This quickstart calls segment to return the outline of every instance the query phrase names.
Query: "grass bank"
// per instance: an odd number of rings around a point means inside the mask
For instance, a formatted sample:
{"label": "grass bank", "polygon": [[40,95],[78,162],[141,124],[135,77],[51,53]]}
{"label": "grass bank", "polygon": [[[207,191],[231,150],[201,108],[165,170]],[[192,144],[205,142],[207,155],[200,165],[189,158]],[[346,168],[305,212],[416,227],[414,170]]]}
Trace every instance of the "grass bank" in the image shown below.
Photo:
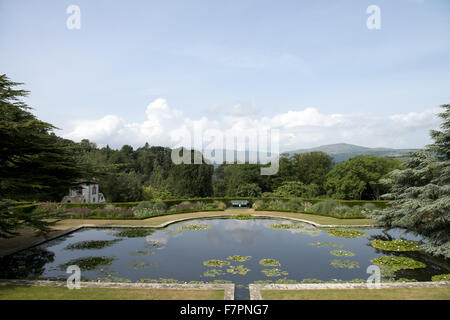
{"label": "grass bank", "polygon": [[428,288],[399,288],[377,289],[339,289],[305,290],[261,290],[261,295],[264,300],[450,300],[450,287],[432,287]]}
{"label": "grass bank", "polygon": [[192,290],[162,289],[151,289],[111,288],[84,288],[71,290],[65,287],[37,286],[16,286],[6,285],[0,287],[0,300],[224,300],[224,290]]}

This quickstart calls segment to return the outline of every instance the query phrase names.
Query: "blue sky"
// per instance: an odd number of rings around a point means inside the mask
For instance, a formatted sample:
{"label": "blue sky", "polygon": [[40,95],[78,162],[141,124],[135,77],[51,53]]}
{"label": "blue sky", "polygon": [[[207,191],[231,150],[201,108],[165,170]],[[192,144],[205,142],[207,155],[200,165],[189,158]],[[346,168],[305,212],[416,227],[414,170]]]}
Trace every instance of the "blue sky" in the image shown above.
{"label": "blue sky", "polygon": [[[433,115],[439,105],[450,102],[450,0],[385,0],[323,1],[210,0],[122,1],[0,0],[0,72],[5,73],[14,81],[24,82],[31,94],[27,101],[38,117],[61,128],[57,133],[76,140],[88,138],[100,144],[120,145],[126,143],[138,146],[143,143],[172,145],[179,129],[200,126],[236,131],[245,126],[279,128],[282,132],[282,149],[288,150],[330,143],[347,142],[373,147],[422,147],[429,142],[428,131],[440,123]],[[81,8],[81,30],[70,30],[66,28],[67,8],[72,3]],[[381,30],[368,30],[366,8],[373,3],[381,8]]]}

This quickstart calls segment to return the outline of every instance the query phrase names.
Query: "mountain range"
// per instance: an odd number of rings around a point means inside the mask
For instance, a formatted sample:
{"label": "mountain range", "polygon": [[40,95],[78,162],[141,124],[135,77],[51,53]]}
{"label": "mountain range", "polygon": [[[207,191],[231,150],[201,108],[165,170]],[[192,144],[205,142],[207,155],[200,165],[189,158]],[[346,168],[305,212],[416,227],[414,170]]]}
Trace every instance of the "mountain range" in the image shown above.
{"label": "mountain range", "polygon": [[404,157],[410,152],[416,151],[419,149],[396,149],[380,147],[378,148],[372,148],[360,146],[344,143],[340,143],[334,144],[325,145],[313,148],[305,149],[301,149],[285,152],[290,155],[301,153],[309,152],[318,151],[324,152],[332,156],[335,162],[341,162],[345,161],[350,158],[359,155],[375,155],[395,158]]}
{"label": "mountain range", "polygon": [[[359,155],[375,155],[394,158],[399,158],[407,156],[409,152],[417,151],[419,149],[397,149],[381,147],[376,148],[372,148],[350,144],[344,143],[340,143],[336,144],[330,144],[312,148],[294,150],[281,153],[291,156],[295,154],[318,151],[326,153],[333,157],[333,159],[336,163],[345,161],[352,157]],[[232,158],[239,159],[245,159],[248,161],[250,155],[254,159],[267,159],[267,157],[263,157],[262,154],[254,151],[243,151],[221,150],[216,151],[230,154],[233,155]],[[257,161],[260,163],[264,163],[267,161]],[[204,152],[205,158],[209,158]]]}

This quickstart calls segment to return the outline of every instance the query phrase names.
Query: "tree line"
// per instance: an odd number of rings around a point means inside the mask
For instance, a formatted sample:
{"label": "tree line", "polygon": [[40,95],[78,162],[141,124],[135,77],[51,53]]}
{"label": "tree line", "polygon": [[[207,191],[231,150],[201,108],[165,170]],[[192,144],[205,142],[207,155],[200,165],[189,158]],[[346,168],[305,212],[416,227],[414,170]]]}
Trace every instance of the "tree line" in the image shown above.
{"label": "tree line", "polygon": [[[438,115],[442,119],[441,130],[434,130],[430,133],[433,143],[403,161],[371,155],[357,156],[341,163],[334,164],[331,157],[325,153],[315,152],[281,156],[279,172],[272,176],[260,176],[260,165],[250,164],[222,164],[215,169],[210,163],[174,165],[171,159],[171,149],[146,145],[135,150],[126,144],[119,151],[108,147],[99,148],[87,139],[77,143],[54,135],[55,127],[36,118],[22,99],[29,93],[16,87],[22,84],[13,82],[5,74],[0,76],[0,237],[14,235],[14,230],[25,225],[45,232],[50,225],[37,215],[13,213],[10,200],[59,201],[79,179],[97,179],[108,201],[133,201],[157,199],[220,196],[267,196],[272,195],[284,197],[327,197],[343,199],[378,199],[384,195],[392,204],[388,209],[379,211],[373,216],[379,226],[387,229],[400,227],[428,238],[425,249],[429,253],[450,257],[450,104],[442,105],[443,112]],[[189,151],[192,157],[195,151]]]}
{"label": "tree line", "polygon": [[[259,164],[222,164],[215,168],[206,160],[201,164],[185,164],[175,165],[171,159],[171,149],[166,147],[145,145],[136,149],[127,144],[118,149],[113,149],[108,146],[100,148],[93,142],[86,140],[76,142],[56,136],[55,127],[36,118],[22,100],[29,92],[15,88],[21,84],[13,82],[3,74],[0,78],[1,97],[0,104],[2,116],[0,124],[0,138],[2,142],[0,173],[2,178],[0,184],[0,198],[30,201],[59,201],[67,194],[68,188],[81,179],[94,179],[98,181],[102,192],[108,201],[117,202],[178,198],[237,196],[242,197],[272,196],[313,198],[324,197],[343,199],[379,199],[380,195],[388,191],[388,186],[378,183],[391,171],[401,166],[400,161],[372,155],[358,156],[341,163],[334,164],[331,156],[322,152],[314,152],[291,155],[281,155],[278,174],[270,176],[261,176]],[[184,150],[193,156],[195,151]]]}

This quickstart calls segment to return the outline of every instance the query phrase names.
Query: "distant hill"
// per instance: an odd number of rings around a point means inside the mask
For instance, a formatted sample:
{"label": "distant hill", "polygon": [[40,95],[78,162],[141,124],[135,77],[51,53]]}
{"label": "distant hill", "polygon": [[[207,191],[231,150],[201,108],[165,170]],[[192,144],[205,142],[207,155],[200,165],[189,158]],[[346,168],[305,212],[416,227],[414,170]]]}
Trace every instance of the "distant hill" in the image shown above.
{"label": "distant hill", "polygon": [[[344,143],[330,144],[308,149],[300,149],[282,153],[290,156],[294,154],[317,151],[324,152],[332,156],[335,162],[342,162],[347,160],[352,157],[359,155],[375,155],[396,158],[406,157],[409,152],[417,151],[419,149],[397,149],[378,147],[380,148],[371,148],[349,144]],[[258,152],[248,151],[218,150],[219,153],[223,153],[225,159],[225,153],[232,154],[231,159],[242,159],[238,162],[244,162],[249,160],[250,158],[257,159],[259,163],[267,163],[262,159],[267,159],[267,157]],[[207,151],[204,155],[206,159],[209,159]],[[206,160],[210,163],[217,165],[214,161]]]}
{"label": "distant hill", "polygon": [[417,151],[419,149],[405,149],[379,148],[371,148],[349,144],[343,143],[339,143],[337,144],[330,144],[308,149],[302,149],[285,152],[290,155],[301,153],[309,152],[318,151],[324,152],[332,156],[335,162],[341,162],[345,161],[350,158],[359,155],[375,155],[396,158],[406,157],[409,152]]}

